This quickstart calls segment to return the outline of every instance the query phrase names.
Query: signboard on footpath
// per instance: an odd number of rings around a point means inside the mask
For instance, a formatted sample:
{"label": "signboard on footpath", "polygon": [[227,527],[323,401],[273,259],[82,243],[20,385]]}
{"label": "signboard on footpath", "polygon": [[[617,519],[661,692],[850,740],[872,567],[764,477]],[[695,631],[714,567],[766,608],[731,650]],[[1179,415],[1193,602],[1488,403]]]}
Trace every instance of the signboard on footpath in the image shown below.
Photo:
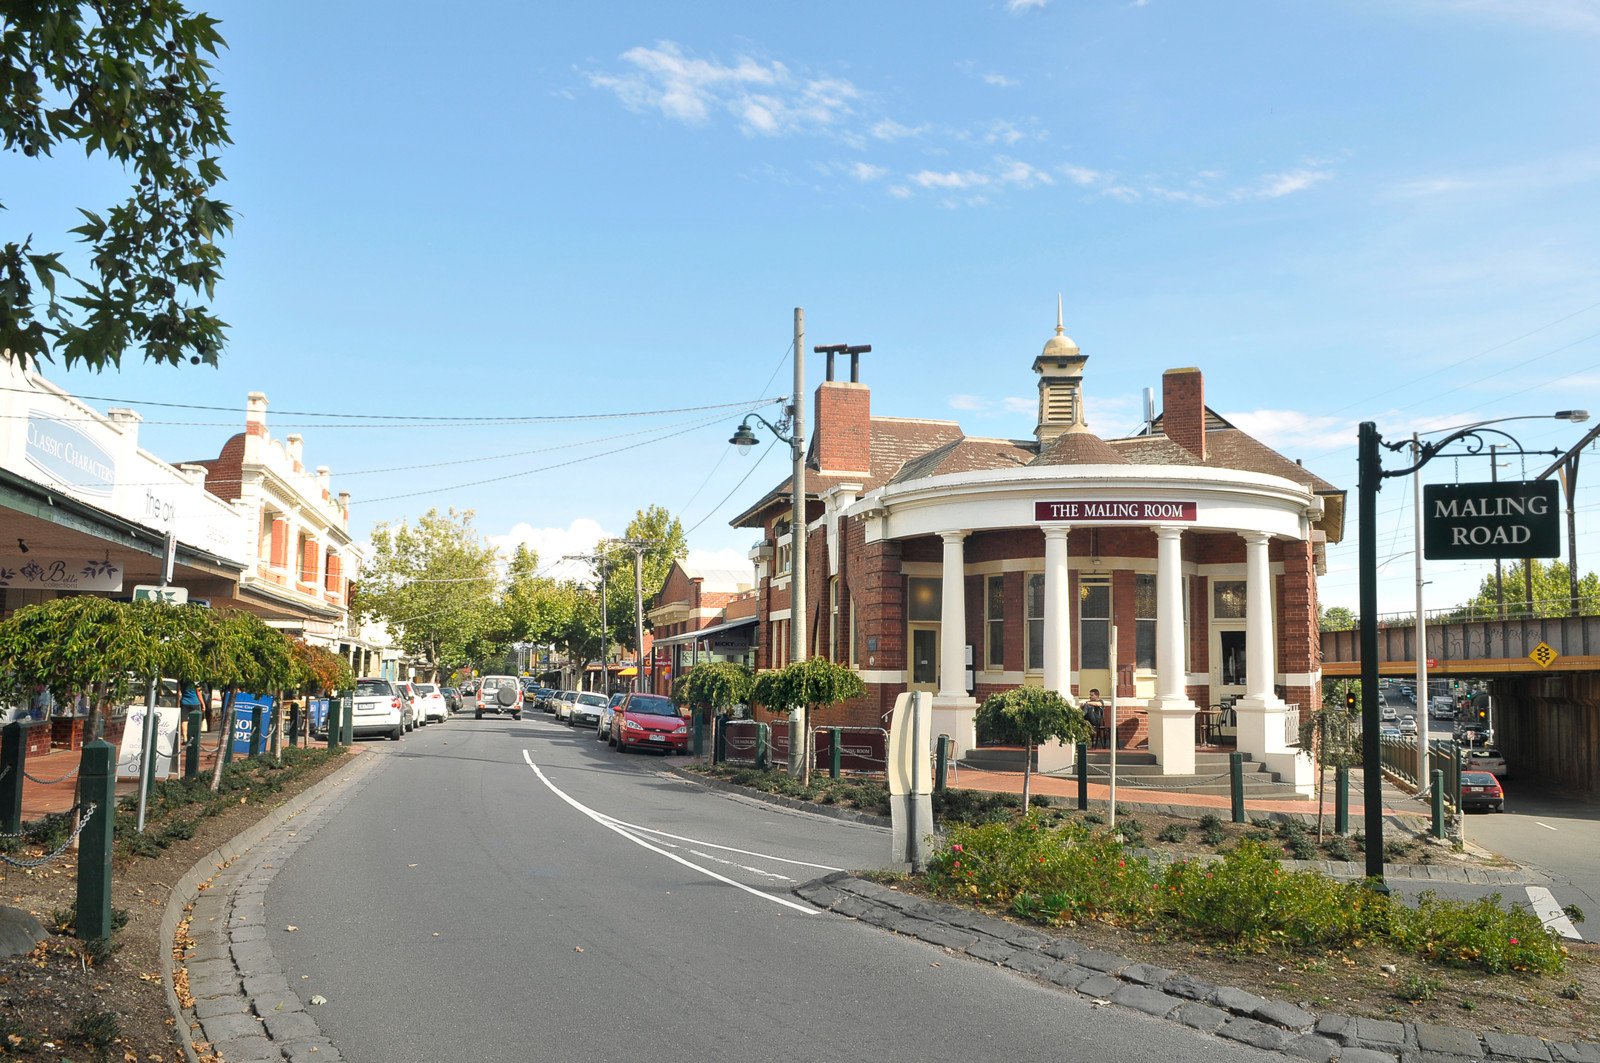
{"label": "signboard on footpath", "polygon": [[1560,556],[1559,486],[1552,480],[1423,485],[1424,557],[1429,560],[1463,560],[1553,558]]}
{"label": "signboard on footpath", "polygon": [[[156,755],[151,778],[157,780],[165,779],[177,771],[179,716],[179,709],[175,706],[157,706],[156,711]],[[118,755],[117,777],[139,778],[142,759],[140,745],[144,735],[144,727],[147,709],[143,704],[128,708]]]}
{"label": "signboard on footpath", "polygon": [[[241,692],[234,697],[234,719],[232,737],[232,749],[235,757],[250,755],[250,743],[254,726],[252,710],[255,706],[260,706],[263,726],[270,729],[274,699],[271,695],[258,695]],[[261,749],[267,749],[269,739],[264,736],[261,743]]]}

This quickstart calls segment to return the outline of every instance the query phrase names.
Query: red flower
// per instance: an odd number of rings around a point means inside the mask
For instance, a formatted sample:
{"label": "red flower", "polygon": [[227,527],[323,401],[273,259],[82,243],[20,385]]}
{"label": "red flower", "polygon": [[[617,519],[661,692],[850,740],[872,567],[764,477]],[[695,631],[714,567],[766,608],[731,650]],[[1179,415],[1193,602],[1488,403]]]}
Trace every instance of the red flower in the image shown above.
{"label": "red flower", "polygon": [[1518,945],[1519,941],[1516,937],[1511,937],[1509,943],[1512,945]]}
{"label": "red flower", "polygon": [[964,850],[962,844],[952,844],[952,851],[957,852],[963,852]]}

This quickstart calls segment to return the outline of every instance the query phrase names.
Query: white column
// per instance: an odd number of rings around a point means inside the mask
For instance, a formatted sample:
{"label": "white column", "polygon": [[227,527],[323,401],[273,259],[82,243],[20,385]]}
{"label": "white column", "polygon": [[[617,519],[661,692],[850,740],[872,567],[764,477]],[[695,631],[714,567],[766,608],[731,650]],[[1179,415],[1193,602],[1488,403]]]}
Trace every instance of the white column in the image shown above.
{"label": "white column", "polygon": [[959,756],[976,746],[975,720],[976,702],[967,692],[965,686],[965,646],[966,628],[964,542],[967,531],[942,532],[943,547],[941,628],[940,633],[940,673],[939,690],[934,700],[934,734],[949,734],[954,743]]}
{"label": "white column", "polygon": [[1149,702],[1150,747],[1164,775],[1186,775],[1195,774],[1195,704],[1186,696],[1184,640],[1186,630],[1183,615],[1181,527],[1162,526],[1154,528],[1157,538],[1156,696]]}
{"label": "white column", "polygon": [[[1043,528],[1045,549],[1043,636],[1043,687],[1057,692],[1071,699],[1071,663],[1069,556],[1068,544],[1070,527],[1051,524]],[[1041,746],[1038,752],[1039,769],[1043,772],[1058,771],[1072,766],[1075,759],[1075,746],[1051,741]]]}
{"label": "white column", "polygon": [[1064,526],[1048,526],[1043,529],[1045,540],[1044,604],[1043,621],[1043,684],[1046,689],[1054,690],[1066,697],[1071,697],[1070,680],[1070,599],[1068,542],[1070,529]]}
{"label": "white column", "polygon": [[1246,545],[1246,611],[1245,696],[1235,704],[1238,727],[1237,749],[1266,764],[1285,781],[1301,787],[1310,781],[1311,762],[1287,742],[1287,705],[1275,695],[1276,644],[1273,620],[1274,589],[1269,560],[1270,535],[1250,531],[1243,534]]}

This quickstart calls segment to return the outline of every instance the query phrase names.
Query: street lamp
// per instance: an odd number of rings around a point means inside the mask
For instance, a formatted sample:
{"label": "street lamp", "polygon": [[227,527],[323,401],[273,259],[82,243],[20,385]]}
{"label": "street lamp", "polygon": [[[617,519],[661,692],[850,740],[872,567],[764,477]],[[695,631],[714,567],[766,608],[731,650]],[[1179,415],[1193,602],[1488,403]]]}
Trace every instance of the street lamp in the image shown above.
{"label": "street lamp", "polygon": [[[1377,644],[1377,558],[1376,497],[1383,479],[1414,474],[1453,443],[1466,440],[1468,454],[1480,454],[1486,442],[1480,433],[1487,432],[1517,442],[1510,434],[1487,426],[1515,420],[1551,418],[1579,423],[1589,418],[1586,410],[1566,410],[1547,415],[1520,415],[1490,419],[1443,431],[1450,433],[1440,440],[1422,441],[1417,433],[1411,439],[1385,444],[1372,421],[1361,422],[1358,432],[1359,553],[1358,558],[1360,613],[1359,643],[1361,658],[1364,789],[1363,795],[1367,878],[1374,881],[1378,890],[1388,892],[1383,880],[1384,865],[1378,657]],[[1411,446],[1413,463],[1402,469],[1383,470],[1379,446],[1395,451]],[[1418,689],[1419,708],[1426,714],[1426,685]],[[1426,648],[1420,641],[1416,649],[1419,659],[1425,658]],[[1419,777],[1426,768],[1425,760],[1418,765]]]}

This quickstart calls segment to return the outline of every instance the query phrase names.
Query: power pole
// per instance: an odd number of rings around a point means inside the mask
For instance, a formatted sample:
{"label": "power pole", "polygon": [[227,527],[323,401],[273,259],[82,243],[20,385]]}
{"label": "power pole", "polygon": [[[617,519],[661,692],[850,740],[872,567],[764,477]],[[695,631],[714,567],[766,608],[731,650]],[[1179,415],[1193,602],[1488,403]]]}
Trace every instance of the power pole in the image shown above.
{"label": "power pole", "polygon": [[633,689],[637,692],[643,690],[644,672],[642,590],[642,556],[648,549],[662,544],[663,540],[653,539],[624,538],[604,541],[630,549],[634,555],[636,663]]}
{"label": "power pole", "polygon": [[[609,665],[609,648],[610,644],[607,608],[606,575],[608,565],[604,554],[599,552],[597,543],[597,550],[594,554],[576,555],[565,555],[562,560],[573,560],[584,561],[598,567],[600,598],[600,628],[602,691],[609,699],[611,688]],[[577,679],[581,688],[582,676]]]}

